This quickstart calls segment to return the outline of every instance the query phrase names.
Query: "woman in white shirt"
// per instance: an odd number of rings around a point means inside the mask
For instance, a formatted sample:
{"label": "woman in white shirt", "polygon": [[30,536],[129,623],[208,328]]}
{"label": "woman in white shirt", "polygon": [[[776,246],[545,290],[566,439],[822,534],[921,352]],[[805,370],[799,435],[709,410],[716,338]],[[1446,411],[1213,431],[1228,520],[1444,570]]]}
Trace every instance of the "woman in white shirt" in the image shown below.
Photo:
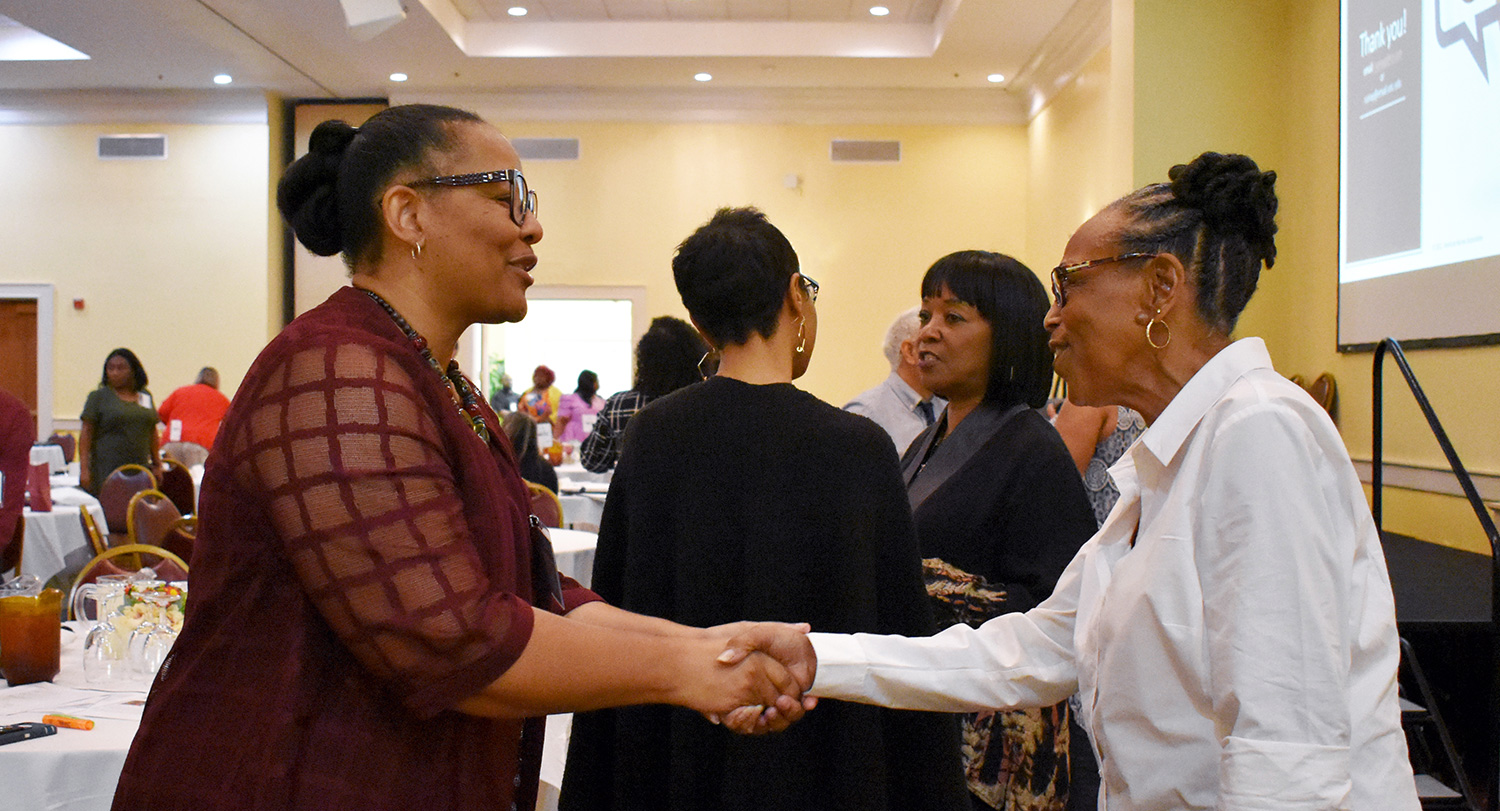
{"label": "woman in white shirt", "polygon": [[1100,809],[1418,809],[1397,702],[1398,644],[1391,591],[1381,547],[1359,482],[1334,424],[1302,390],[1275,372],[1260,339],[1229,337],[1260,275],[1275,260],[1275,176],[1244,156],[1208,153],[1169,172],[1170,183],[1145,186],[1110,205],[1075,232],[1053,277],[1054,303],[1046,318],[1057,371],[1068,381],[1070,400],[1085,406],[1125,405],[1143,414],[1149,428],[1111,471],[1122,495],[1096,536],[1077,554],[1048,600],[1028,612],[997,617],[977,629],[959,625],[930,638],[810,634],[811,650],[793,635],[739,642],[817,667],[813,695],[906,708],[952,711],[1049,705],[1077,691],[1102,774]]}

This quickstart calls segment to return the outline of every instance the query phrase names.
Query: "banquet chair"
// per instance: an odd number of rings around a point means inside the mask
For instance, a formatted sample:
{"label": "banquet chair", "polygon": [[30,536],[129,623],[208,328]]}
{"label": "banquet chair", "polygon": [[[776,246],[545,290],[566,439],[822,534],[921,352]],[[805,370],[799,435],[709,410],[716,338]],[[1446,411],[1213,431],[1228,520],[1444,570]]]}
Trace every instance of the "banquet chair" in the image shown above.
{"label": "banquet chair", "polygon": [[1337,392],[1335,380],[1330,372],[1324,372],[1312,382],[1306,386],[1307,391],[1320,406],[1332,417],[1336,417],[1337,399]]}
{"label": "banquet chair", "polygon": [[76,451],[77,437],[70,432],[56,431],[52,433],[44,444],[58,445],[63,451],[65,462],[70,463],[74,460]]}
{"label": "banquet chair", "polygon": [[191,555],[196,536],[197,518],[193,516],[184,516],[173,522],[158,545],[179,556],[184,560],[191,560]]}
{"label": "banquet chair", "polygon": [[70,620],[73,594],[82,586],[93,582],[103,575],[130,575],[148,566],[154,571],[157,579],[169,582],[187,580],[189,565],[179,557],[166,549],[149,545],[129,544],[109,549],[90,560],[74,580],[68,601]]}
{"label": "banquet chair", "polygon": [[109,547],[108,538],[94,519],[87,506],[80,508],[80,520],[85,534],[95,555],[103,554]]}
{"label": "banquet chair", "polygon": [[191,472],[185,464],[173,458],[163,456],[163,468],[160,474],[158,489],[168,497],[182,515],[194,514],[196,507],[196,498],[195,487]]}
{"label": "banquet chair", "polygon": [[142,544],[159,546],[175,522],[183,516],[172,500],[159,490],[148,489],[137,492],[130,500],[127,512],[128,542],[132,544]]}
{"label": "banquet chair", "polygon": [[560,499],[552,490],[542,485],[527,481],[527,486],[530,493],[530,504],[532,513],[541,521],[544,526],[561,529],[563,513]]}
{"label": "banquet chair", "polygon": [[123,536],[128,534],[128,509],[130,500],[138,491],[157,488],[156,476],[143,465],[127,464],[110,473],[99,488],[98,500],[105,513],[106,533]]}

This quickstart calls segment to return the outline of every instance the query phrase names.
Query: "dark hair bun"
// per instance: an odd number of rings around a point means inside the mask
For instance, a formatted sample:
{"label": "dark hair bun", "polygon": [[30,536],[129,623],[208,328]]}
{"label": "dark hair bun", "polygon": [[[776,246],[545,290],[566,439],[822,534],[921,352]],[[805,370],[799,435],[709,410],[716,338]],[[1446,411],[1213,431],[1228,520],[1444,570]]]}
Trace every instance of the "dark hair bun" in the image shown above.
{"label": "dark hair bun", "polygon": [[1201,210],[1205,225],[1215,231],[1236,233],[1243,237],[1255,255],[1269,267],[1273,265],[1276,254],[1274,236],[1277,230],[1275,219],[1278,203],[1274,188],[1276,177],[1275,171],[1261,172],[1257,164],[1246,155],[1205,152],[1189,164],[1173,166],[1168,174],[1173,195],[1182,205]]}
{"label": "dark hair bun", "polygon": [[330,256],[343,250],[343,227],[338,206],[337,183],[339,172],[346,150],[359,131],[342,121],[326,121],[316,127],[309,140],[309,152],[291,165],[278,185],[277,202],[279,210],[300,241],[315,255]]}

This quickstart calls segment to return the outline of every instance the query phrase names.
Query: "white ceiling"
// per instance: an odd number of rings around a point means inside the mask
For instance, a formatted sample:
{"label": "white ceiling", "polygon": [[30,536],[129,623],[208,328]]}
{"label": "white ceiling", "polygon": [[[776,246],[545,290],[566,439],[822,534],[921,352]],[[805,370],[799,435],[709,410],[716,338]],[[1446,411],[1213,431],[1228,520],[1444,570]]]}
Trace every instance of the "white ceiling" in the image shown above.
{"label": "white ceiling", "polygon": [[[990,119],[1024,119],[1045,93],[1101,47],[1108,38],[1108,0],[404,0],[407,18],[364,42],[350,33],[341,4],[381,0],[0,0],[0,13],[92,56],[88,61],[0,62],[0,104],[8,91],[73,90],[208,90],[216,73],[231,74],[234,88],[264,89],[290,98],[437,97],[453,94],[524,94],[560,105],[621,96],[647,104],[730,107],[750,98],[771,107],[788,98],[805,107],[824,99],[855,106],[873,98],[889,107],[942,108]],[[890,8],[888,17],[872,17],[867,9],[877,1]],[[513,4],[529,8],[525,18],[506,13]],[[392,72],[405,72],[410,80],[399,85],[388,78]],[[710,84],[693,81],[699,71],[714,75]],[[995,72],[1008,77],[1001,85],[986,81]]]}

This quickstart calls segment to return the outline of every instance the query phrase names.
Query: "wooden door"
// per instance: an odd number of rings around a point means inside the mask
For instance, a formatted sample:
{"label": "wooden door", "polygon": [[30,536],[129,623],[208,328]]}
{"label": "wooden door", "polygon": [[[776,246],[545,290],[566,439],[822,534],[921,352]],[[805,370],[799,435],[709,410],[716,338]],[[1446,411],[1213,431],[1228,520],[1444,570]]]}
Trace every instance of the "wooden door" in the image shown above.
{"label": "wooden door", "polygon": [[27,405],[32,415],[32,430],[34,435],[37,413],[37,328],[38,306],[36,299],[0,299],[0,388],[14,395]]}

